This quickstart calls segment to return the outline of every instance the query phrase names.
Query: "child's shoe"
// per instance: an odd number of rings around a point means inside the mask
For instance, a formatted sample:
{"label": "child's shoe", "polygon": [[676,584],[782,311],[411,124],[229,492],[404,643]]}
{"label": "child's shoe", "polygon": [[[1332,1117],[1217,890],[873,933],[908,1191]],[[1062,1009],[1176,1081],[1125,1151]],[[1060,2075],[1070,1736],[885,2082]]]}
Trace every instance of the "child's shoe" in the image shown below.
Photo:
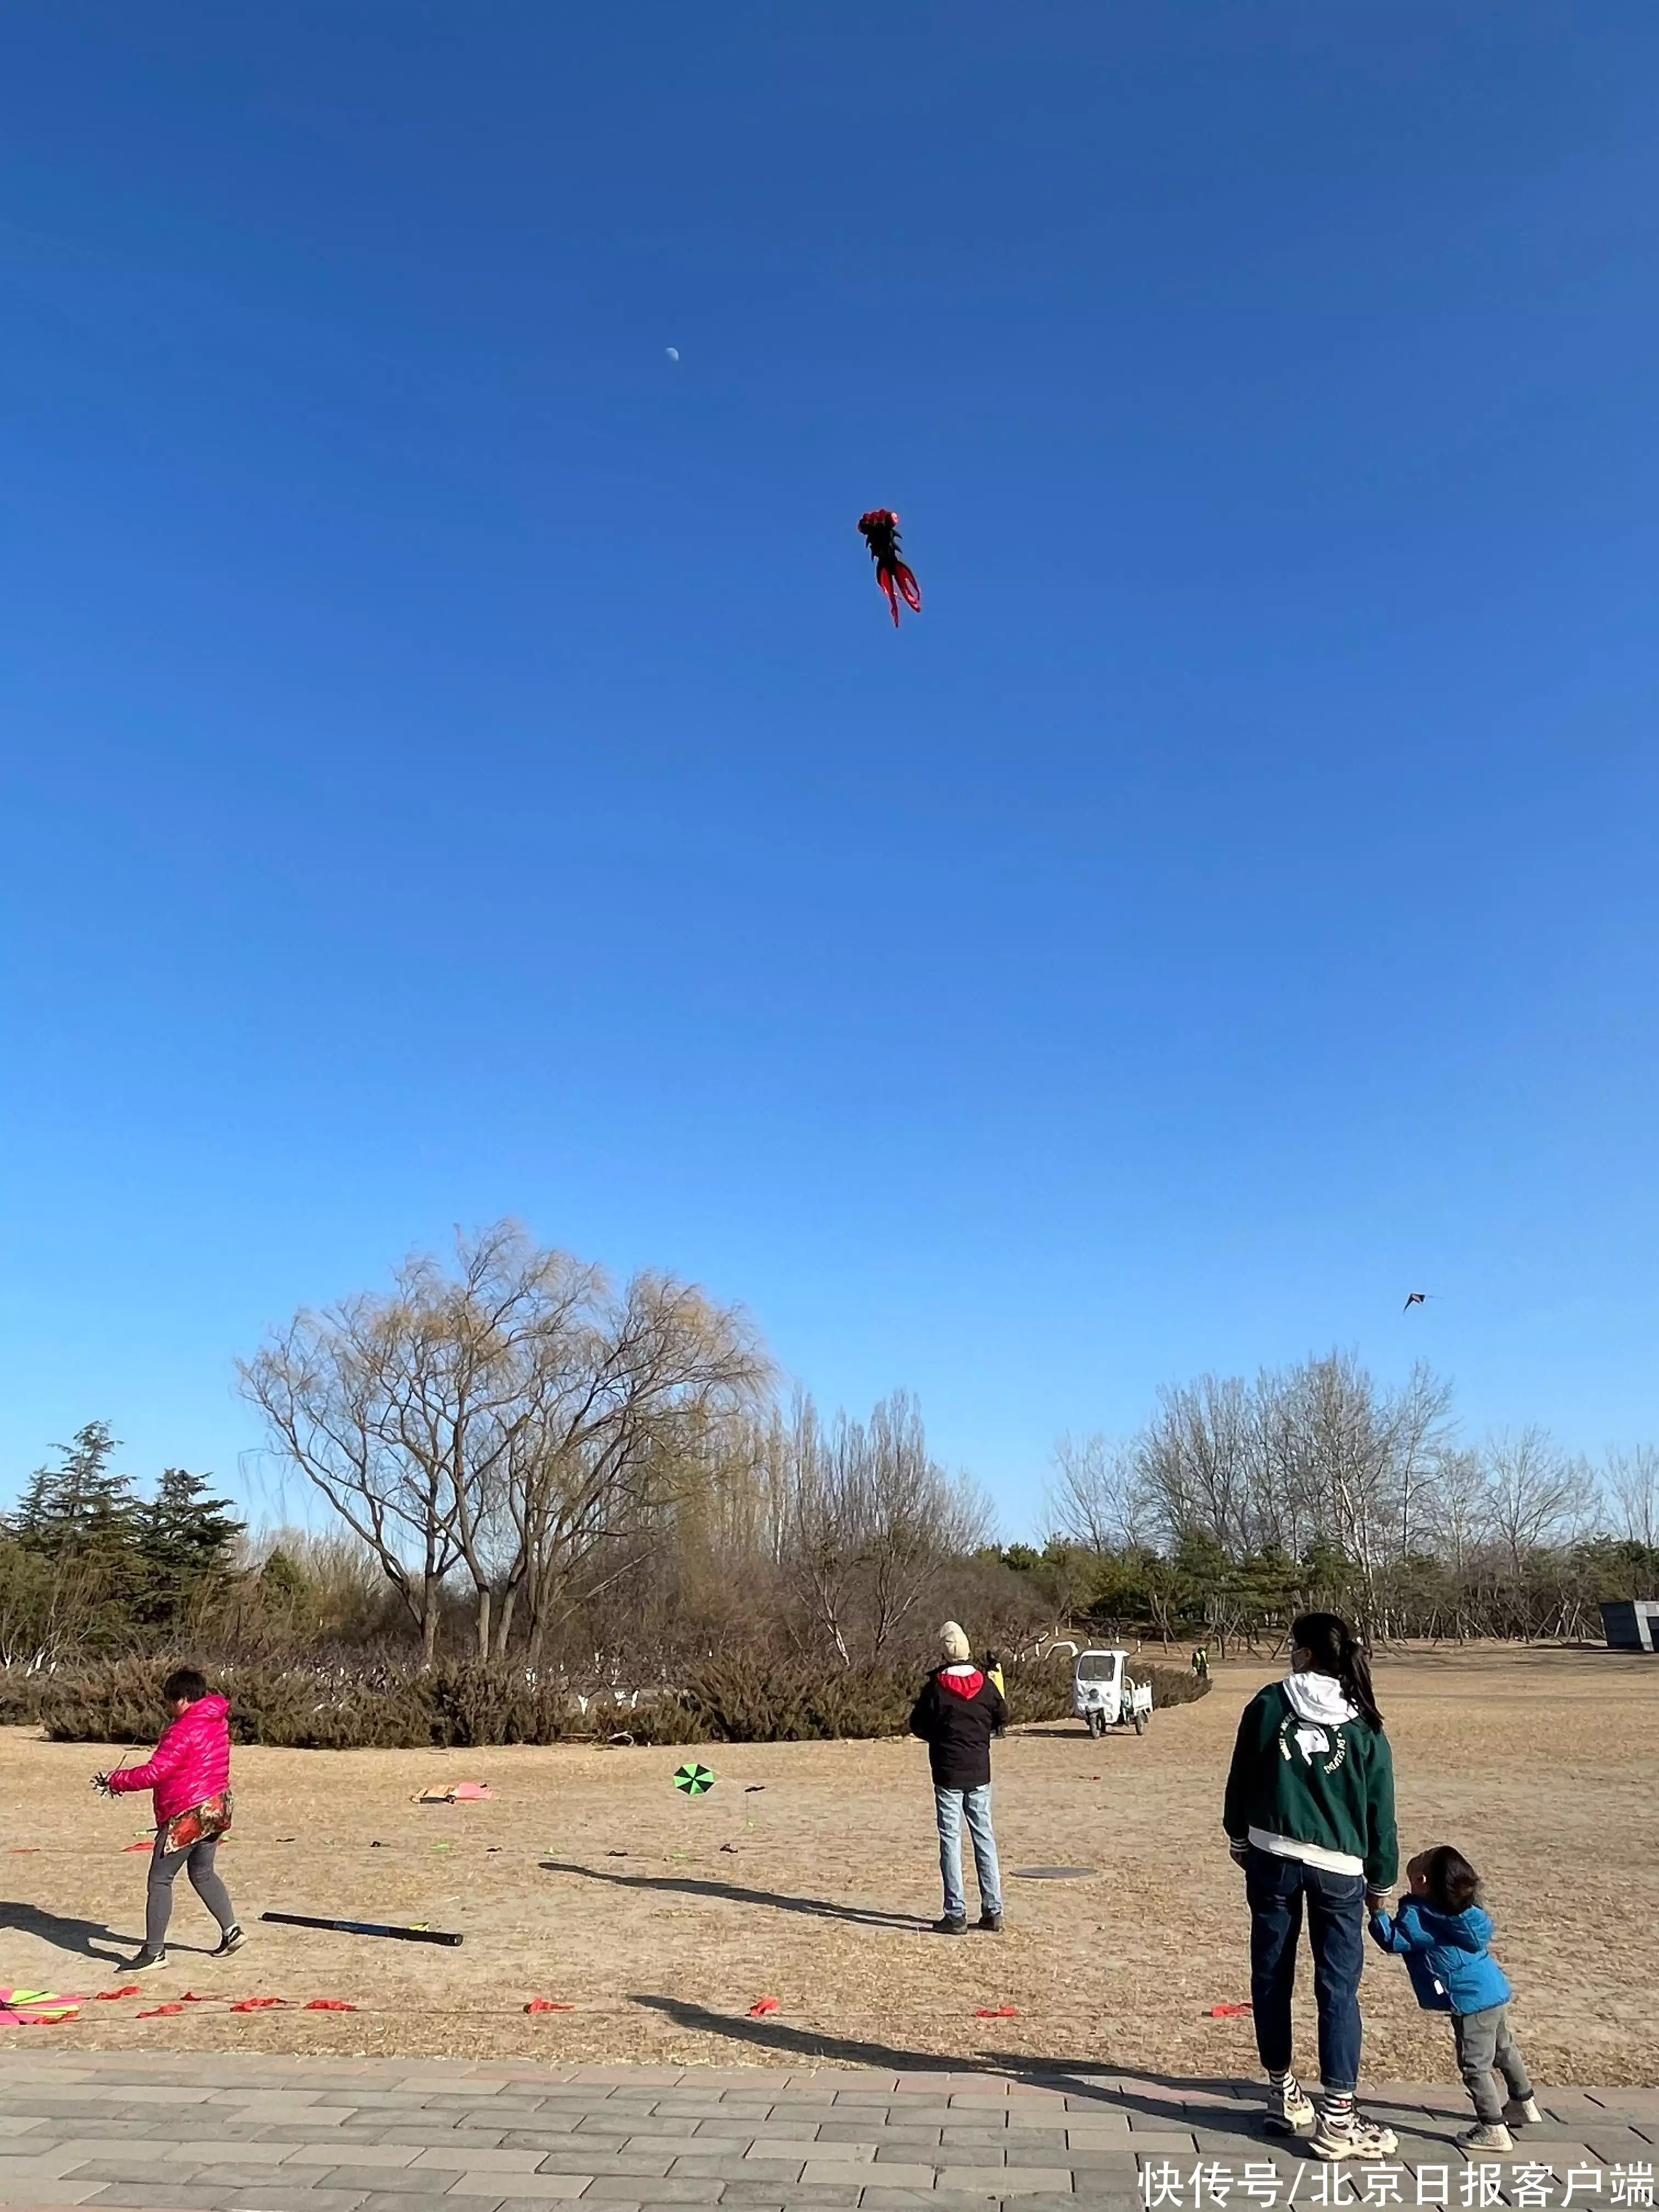
{"label": "child's shoe", "polygon": [[125,1973],[142,1973],[166,1967],[167,1961],[167,1954],[165,1948],[153,1952],[145,1948],[129,1963],[121,1969]]}
{"label": "child's shoe", "polygon": [[1356,2111],[1343,2118],[1322,2113],[1309,2145],[1314,2155],[1332,2161],[1351,2159],[1374,2160],[1392,2158],[1397,2148],[1397,2136],[1390,2127],[1369,2121]]}
{"label": "child's shoe", "polygon": [[1267,2131],[1300,2136],[1312,2133],[1317,2119],[1314,2105],[1293,2075],[1280,2084],[1270,2081],[1267,2093],[1267,2110],[1264,2124]]}
{"label": "child's shoe", "polygon": [[229,1956],[241,1948],[246,1939],[240,1925],[234,1925],[223,1931],[220,1943],[209,1954],[211,1958],[222,1958]]}
{"label": "child's shoe", "polygon": [[1468,2152],[1506,2154],[1514,2148],[1513,2139],[1508,2126],[1501,2122],[1478,2122],[1458,2134],[1456,2140],[1458,2147]]}
{"label": "child's shoe", "polygon": [[1522,2100],[1512,2098],[1506,2102],[1503,2118],[1511,2130],[1518,2127],[1542,2124],[1544,2117],[1534,2096],[1529,2096]]}

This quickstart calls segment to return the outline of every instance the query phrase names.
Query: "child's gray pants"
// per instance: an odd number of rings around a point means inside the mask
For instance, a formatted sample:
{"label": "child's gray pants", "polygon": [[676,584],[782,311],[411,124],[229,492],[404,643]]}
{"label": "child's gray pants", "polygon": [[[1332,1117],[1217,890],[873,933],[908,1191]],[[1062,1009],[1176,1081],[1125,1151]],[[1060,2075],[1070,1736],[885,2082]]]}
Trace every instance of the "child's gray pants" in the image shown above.
{"label": "child's gray pants", "polygon": [[1453,2015],[1456,2053],[1462,2080],[1474,2102],[1477,2118],[1483,2123],[1502,2122],[1504,2100],[1498,2094],[1496,2075],[1501,2075],[1510,2097],[1519,2101],[1531,2097],[1533,2091],[1521,2051],[1509,2027],[1506,2005],[1498,2005],[1475,2013]]}

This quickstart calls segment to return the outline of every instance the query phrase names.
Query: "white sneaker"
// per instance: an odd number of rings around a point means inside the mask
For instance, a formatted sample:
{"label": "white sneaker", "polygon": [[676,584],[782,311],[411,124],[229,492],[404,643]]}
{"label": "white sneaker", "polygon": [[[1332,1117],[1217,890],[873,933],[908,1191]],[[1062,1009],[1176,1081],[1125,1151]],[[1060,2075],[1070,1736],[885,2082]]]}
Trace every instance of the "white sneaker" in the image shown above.
{"label": "white sneaker", "polygon": [[1534,2096],[1529,2096],[1524,2100],[1510,2099],[1505,2104],[1503,2120],[1512,2129],[1522,2126],[1542,2124],[1544,2117]]}
{"label": "white sneaker", "polygon": [[1320,2158],[1334,2161],[1349,2159],[1376,2160],[1392,2157],[1397,2148],[1397,2136],[1391,2128],[1368,2121],[1355,2111],[1350,2120],[1338,2124],[1322,2115],[1309,2147]]}
{"label": "white sneaker", "polygon": [[1502,2122],[1488,2123],[1477,2121],[1474,2125],[1461,2131],[1455,2138],[1458,2147],[1468,2152],[1508,2153],[1515,2148],[1509,2127]]}
{"label": "white sneaker", "polygon": [[1317,2120],[1313,2103],[1293,2075],[1282,2087],[1269,2083],[1267,2093],[1267,2110],[1264,2123],[1267,2131],[1302,2136],[1311,2134]]}

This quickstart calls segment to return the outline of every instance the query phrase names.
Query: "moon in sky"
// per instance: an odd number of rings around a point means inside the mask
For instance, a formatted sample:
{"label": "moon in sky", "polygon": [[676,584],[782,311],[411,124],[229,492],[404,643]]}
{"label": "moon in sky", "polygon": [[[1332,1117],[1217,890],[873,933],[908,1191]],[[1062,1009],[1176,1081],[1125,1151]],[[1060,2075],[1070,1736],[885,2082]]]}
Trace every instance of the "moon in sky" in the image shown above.
{"label": "moon in sky", "polygon": [[678,362],[680,356],[679,350],[677,347],[671,345],[665,348],[666,357],[672,362]]}

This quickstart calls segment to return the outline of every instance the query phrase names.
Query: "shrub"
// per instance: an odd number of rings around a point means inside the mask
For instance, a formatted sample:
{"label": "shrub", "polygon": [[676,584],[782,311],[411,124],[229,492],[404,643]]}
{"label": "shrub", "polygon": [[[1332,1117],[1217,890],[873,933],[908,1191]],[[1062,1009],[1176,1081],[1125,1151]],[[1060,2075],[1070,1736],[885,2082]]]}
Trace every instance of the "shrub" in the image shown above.
{"label": "shrub", "polygon": [[1152,1684],[1154,1710],[1192,1703],[1206,1695],[1213,1686],[1211,1677],[1196,1675],[1188,1669],[1157,1664],[1131,1666],[1129,1672],[1135,1681]]}
{"label": "shrub", "polygon": [[[738,1650],[704,1661],[678,1687],[641,1692],[631,1705],[612,1703],[602,1692],[584,1712],[567,1683],[518,1668],[444,1663],[423,1672],[403,1662],[302,1665],[234,1664],[210,1670],[210,1681],[230,1699],[232,1735],[238,1743],[299,1748],[467,1748],[623,1735],[638,1743],[663,1744],[860,1739],[902,1734],[921,1679],[920,1669],[896,1665],[828,1670],[811,1660]],[[127,1658],[96,1664],[69,1675],[0,1672],[0,1723],[41,1723],[52,1741],[149,1743],[165,1722],[161,1686],[177,1657]],[[1071,1713],[1072,1668],[1062,1658],[1011,1663],[1005,1677],[1015,1723],[1063,1718]],[[1155,1705],[1189,1701],[1209,1686],[1175,1668],[1137,1669],[1137,1679],[1152,1680]]]}

